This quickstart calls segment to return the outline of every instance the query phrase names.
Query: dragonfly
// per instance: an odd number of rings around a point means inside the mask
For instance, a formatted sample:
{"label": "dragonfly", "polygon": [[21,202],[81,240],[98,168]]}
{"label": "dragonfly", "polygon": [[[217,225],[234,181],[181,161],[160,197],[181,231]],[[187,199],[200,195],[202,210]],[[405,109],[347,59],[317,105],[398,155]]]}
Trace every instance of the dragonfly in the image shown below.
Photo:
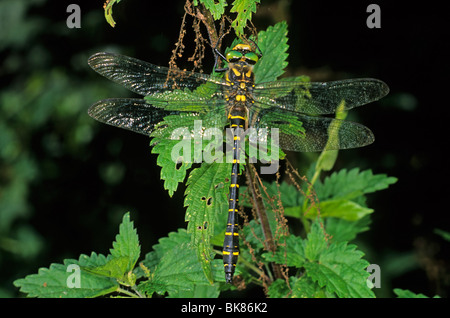
{"label": "dragonfly", "polygon": [[[260,82],[255,77],[254,66],[260,61],[262,54],[248,44],[241,43],[236,45],[224,55],[217,51],[217,55],[227,63],[225,68],[216,70],[222,77],[158,66],[130,57],[112,53],[100,52],[90,57],[88,63],[93,70],[145,98],[114,98],[98,101],[89,108],[88,114],[100,122],[150,136],[167,115],[179,115],[190,113],[193,119],[208,115],[218,117],[209,124],[223,129],[227,127],[235,130],[253,128],[279,128],[278,141],[280,148],[287,151],[310,152],[355,148],[371,144],[374,140],[374,136],[370,129],[361,124],[322,115],[335,114],[339,106],[344,111],[376,101],[388,94],[389,88],[383,81],[371,78],[352,79],[328,82],[305,82],[294,79]],[[223,249],[223,259],[226,283],[232,283],[239,254],[239,241],[238,208],[240,168],[239,154],[242,148],[241,134],[235,133],[233,137],[233,158],[228,199],[228,218],[225,233]]]}

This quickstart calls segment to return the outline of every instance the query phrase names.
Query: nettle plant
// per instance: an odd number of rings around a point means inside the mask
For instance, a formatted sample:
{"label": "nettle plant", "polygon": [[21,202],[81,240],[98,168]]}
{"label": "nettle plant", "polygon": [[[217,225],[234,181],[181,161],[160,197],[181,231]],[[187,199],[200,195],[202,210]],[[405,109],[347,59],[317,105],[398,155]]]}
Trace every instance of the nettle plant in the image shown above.
{"label": "nettle plant", "polygon": [[[375,297],[367,269],[369,263],[356,245],[350,243],[361,233],[369,229],[371,214],[375,211],[366,205],[366,195],[384,189],[396,182],[396,178],[357,169],[336,171],[321,179],[322,172],[331,170],[337,157],[338,151],[323,151],[303,177],[288,162],[283,181],[278,173],[273,181],[262,181],[253,165],[240,163],[247,180],[247,186],[241,186],[240,213],[243,220],[240,232],[240,255],[233,284],[226,285],[220,247],[224,239],[228,205],[231,163],[205,162],[195,165],[191,162],[174,162],[170,151],[179,141],[168,138],[175,130],[184,127],[192,128],[193,122],[189,116],[169,115],[151,133],[152,153],[156,154],[165,188],[172,196],[180,182],[186,182],[185,199],[187,229],[180,229],[160,239],[150,252],[142,253],[137,232],[131,220],[133,213],[125,213],[117,235],[107,256],[93,252],[89,255],[82,255],[77,259],[66,259],[60,264],[53,264],[13,283],[29,297],[88,297],[111,296],[138,297],[218,297],[222,292],[237,289],[244,289],[251,284],[261,285],[267,297]],[[254,72],[261,82],[274,80],[281,76],[287,64],[288,50],[287,25],[283,22],[258,33],[258,46],[264,54]],[[193,99],[204,97],[201,89],[181,93],[191,94]],[[235,1],[235,3],[246,3],[250,9],[257,1]],[[244,209],[253,211],[254,218],[244,213]],[[297,81],[309,82],[307,77],[297,77]],[[337,117],[342,119],[346,112],[338,112]],[[204,152],[209,143],[205,142],[201,146]],[[208,10],[208,1],[200,1]],[[241,28],[246,20],[236,24]]]}

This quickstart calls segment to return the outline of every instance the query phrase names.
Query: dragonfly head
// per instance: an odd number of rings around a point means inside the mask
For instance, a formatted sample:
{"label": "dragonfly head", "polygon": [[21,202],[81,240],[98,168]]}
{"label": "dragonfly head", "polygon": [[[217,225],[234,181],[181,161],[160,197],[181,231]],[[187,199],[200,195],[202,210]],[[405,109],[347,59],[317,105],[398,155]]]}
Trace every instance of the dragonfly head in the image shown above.
{"label": "dragonfly head", "polygon": [[232,63],[239,63],[239,62],[251,65],[253,65],[257,63],[260,57],[259,55],[252,50],[251,46],[246,44],[239,44],[235,46],[234,46],[232,50],[227,53],[226,56],[227,62]]}

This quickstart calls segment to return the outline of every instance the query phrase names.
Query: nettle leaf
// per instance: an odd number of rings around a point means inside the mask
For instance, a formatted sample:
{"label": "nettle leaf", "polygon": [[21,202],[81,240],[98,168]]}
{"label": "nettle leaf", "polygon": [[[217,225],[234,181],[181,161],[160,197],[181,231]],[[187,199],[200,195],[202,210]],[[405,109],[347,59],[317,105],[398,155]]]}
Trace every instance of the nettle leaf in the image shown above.
{"label": "nettle leaf", "polygon": [[232,26],[238,36],[242,35],[245,28],[248,20],[251,20],[252,14],[256,12],[257,7],[256,6],[257,3],[260,3],[260,0],[236,0],[233,2],[233,6],[229,12],[237,13],[236,19],[232,22]]}
{"label": "nettle leaf", "polygon": [[[163,122],[160,123],[156,126],[158,127],[151,135],[152,139],[151,144],[153,144],[152,153],[158,154],[157,161],[157,165],[161,167],[161,179],[164,180],[164,188],[168,191],[170,196],[172,196],[178,187],[179,183],[184,181],[187,170],[191,168],[193,161],[191,154],[187,154],[174,152],[179,146],[181,153],[183,150],[182,143],[179,142],[185,141],[189,143],[188,149],[191,149],[191,145],[190,132],[188,127],[191,126],[195,118],[193,114],[187,113],[183,113],[179,115],[170,115],[165,117]],[[176,133],[177,139],[172,135],[176,129],[180,129],[179,133]],[[181,136],[182,131],[187,135],[185,137]]]}
{"label": "nettle leaf", "polygon": [[[152,139],[151,144],[154,146],[151,153],[158,154],[157,163],[161,168],[161,177],[164,181],[164,188],[169,191],[171,197],[178,187],[179,183],[184,181],[186,176],[187,170],[191,168],[193,163],[200,163],[206,160],[210,162],[216,159],[214,156],[221,157],[223,154],[214,154],[214,150],[223,144],[223,129],[227,121],[223,105],[212,110],[206,113],[197,113],[183,112],[179,114],[166,116],[163,121],[159,123],[151,135]],[[197,95],[202,90],[197,88]]]}
{"label": "nettle leaf", "polygon": [[269,298],[284,298],[288,297],[293,298],[332,298],[337,297],[333,294],[331,294],[321,287],[309,277],[304,275],[300,277],[290,276],[289,279],[289,286],[287,285],[285,280],[279,279],[269,286],[268,292]]}
{"label": "nettle leaf", "polygon": [[178,232],[170,232],[167,237],[160,238],[157,242],[160,242],[152,247],[153,251],[146,254],[145,258],[141,263],[151,271],[152,273],[158,265],[163,255],[170,250],[175,248],[180,245],[185,243],[189,243],[192,239],[185,229],[178,229]]}
{"label": "nettle leaf", "polygon": [[109,277],[96,275],[85,270],[83,268],[103,266],[107,263],[107,259],[104,255],[92,253],[91,256],[81,255],[78,260],[70,259],[66,259],[63,264],[51,264],[49,268],[40,268],[37,274],[29,275],[22,279],[19,279],[14,282],[15,287],[20,287],[20,291],[27,294],[28,297],[55,298],[78,298],[97,297],[111,293],[119,289],[119,284],[116,280]]}
{"label": "nettle leaf", "polygon": [[[168,293],[170,297],[196,297],[218,297],[218,286],[211,286],[209,281],[205,277],[203,269],[199,262],[195,249],[191,243],[191,238],[187,231],[181,229],[177,232],[169,233],[168,237],[161,238],[158,244],[152,247],[155,250],[147,254],[143,264],[150,269],[151,275],[150,279],[139,286],[140,290],[145,292],[149,295],[156,293],[161,295]],[[217,281],[224,281],[223,274],[223,266],[220,260],[213,260],[211,265],[213,278]]]}
{"label": "nettle leaf", "polygon": [[364,207],[352,201],[346,200],[333,200],[321,201],[318,205],[314,205],[310,207],[305,215],[310,219],[314,219],[318,216],[325,218],[330,217],[341,218],[345,220],[351,221],[355,221],[360,219],[373,212],[375,210],[368,208]]}
{"label": "nettle leaf", "polygon": [[351,241],[360,233],[369,230],[369,226],[371,222],[371,217],[368,215],[356,221],[347,221],[347,220],[330,217],[325,219],[326,229],[327,233],[331,236],[331,240],[335,242],[340,241]]}
{"label": "nettle leaf", "polygon": [[[397,296],[399,298],[429,298],[429,297],[421,293],[415,293],[409,290],[395,288],[393,291]],[[435,296],[432,298],[440,298],[439,296]]]}
{"label": "nettle leaf", "polygon": [[305,275],[318,284],[318,286],[325,289],[327,293],[334,293],[339,297],[374,297],[374,295],[367,285],[366,281],[369,275],[365,268],[370,264],[362,259],[363,253],[356,250],[356,245],[350,245],[345,242],[329,243],[321,224],[317,221],[312,224],[311,231],[305,240],[298,237],[288,237],[285,250],[279,248],[275,255],[265,254],[267,259],[289,266],[293,266],[305,269]]}
{"label": "nettle leaf", "polygon": [[[216,20],[220,19],[225,10],[225,8],[228,4],[227,5],[226,0],[199,0],[203,5],[204,3],[205,8],[210,11],[214,18]],[[198,4],[196,0],[195,0],[193,5],[197,6]]]}
{"label": "nettle leaf", "polygon": [[136,276],[132,272],[140,255],[140,248],[139,239],[136,231],[133,226],[133,222],[130,219],[130,214],[128,211],[123,217],[122,222],[119,228],[119,233],[116,237],[116,241],[113,243],[113,247],[110,251],[110,255],[108,255],[106,263],[100,266],[90,267],[84,267],[83,269],[93,274],[114,278],[118,280],[118,282],[127,286],[131,286],[135,284]]}
{"label": "nettle leaf", "polygon": [[397,178],[393,177],[388,177],[384,174],[378,174],[374,175],[371,170],[367,170],[360,172],[359,168],[355,168],[351,170],[343,169],[338,172],[334,172],[331,176],[325,178],[324,183],[316,182],[315,186],[315,190],[320,200],[333,199],[352,199],[365,194],[370,193],[387,188],[390,184],[396,183]]}
{"label": "nettle leaf", "polygon": [[[193,289],[194,285],[210,285],[210,282],[206,278],[202,267],[198,260],[195,250],[188,244],[182,244],[168,252],[163,256],[156,270],[152,281],[156,286],[160,286],[159,294],[161,294],[161,286],[164,286],[164,292],[168,292],[169,296],[175,297],[178,294],[183,291],[188,291]],[[215,279],[224,281],[224,278],[221,279],[223,267],[221,260],[216,260],[211,263],[212,267],[216,273],[220,273],[221,275],[216,275]]]}
{"label": "nettle leaf", "polygon": [[135,282],[135,276],[132,271],[140,255],[140,249],[139,240],[136,231],[133,227],[133,222],[130,221],[130,214],[126,213],[123,218],[120,228],[112,249],[110,249],[111,254],[106,257],[100,254],[92,253],[91,256],[81,255],[78,261],[70,259],[64,260],[64,264],[51,264],[49,268],[41,268],[37,274],[30,275],[22,279],[15,281],[16,286],[21,287],[21,291],[27,293],[31,297],[97,297],[118,291],[120,283],[131,287]]}
{"label": "nettle leaf", "polygon": [[186,196],[184,204],[187,208],[185,218],[188,223],[188,233],[192,234],[192,242],[196,248],[197,254],[201,262],[206,275],[210,281],[212,281],[211,268],[212,251],[210,241],[211,236],[214,235],[214,226],[217,216],[223,214],[227,211],[227,198],[229,182],[227,179],[231,173],[231,164],[211,164],[203,163],[202,167],[192,170],[187,181]]}
{"label": "nettle leaf", "polygon": [[[288,216],[298,217],[302,214],[311,219],[315,219],[318,216],[325,219],[331,217],[342,219],[348,221],[357,221],[374,212],[374,210],[366,207],[364,195],[373,192],[387,188],[391,184],[395,183],[397,179],[393,177],[388,177],[384,174],[380,174],[374,175],[369,169],[361,172],[356,168],[349,171],[345,169],[334,173],[323,181],[323,183],[317,180],[313,188],[319,199],[318,203],[307,207],[307,211],[303,211],[303,204],[304,198],[301,193],[290,193],[291,198],[289,203],[285,205],[285,214]],[[297,205],[291,205],[296,201]]]}
{"label": "nettle leaf", "polygon": [[128,211],[123,217],[122,222],[119,227],[119,233],[116,237],[116,241],[113,244],[113,248],[109,250],[113,258],[120,259],[126,258],[127,262],[126,271],[132,271],[136,263],[139,258],[141,250],[139,240],[136,229],[133,227],[133,223],[130,219],[130,214]]}
{"label": "nettle leaf", "polygon": [[287,60],[288,56],[287,50],[289,49],[287,34],[287,25],[284,21],[272,26],[268,27],[266,31],[262,31],[258,33],[258,46],[261,50],[263,54],[259,62],[255,65],[254,69],[256,84],[275,80],[284,73],[284,69],[288,64]]}

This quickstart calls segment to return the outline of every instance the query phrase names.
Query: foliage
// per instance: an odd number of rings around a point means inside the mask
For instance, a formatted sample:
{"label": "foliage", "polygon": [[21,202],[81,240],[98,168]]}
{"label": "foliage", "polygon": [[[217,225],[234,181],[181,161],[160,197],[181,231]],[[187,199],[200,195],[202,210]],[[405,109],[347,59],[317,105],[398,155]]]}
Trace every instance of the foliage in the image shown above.
{"label": "foliage", "polygon": [[[258,284],[264,287],[268,297],[375,297],[368,281],[369,273],[365,270],[369,263],[354,241],[360,233],[368,230],[374,210],[367,205],[367,195],[387,188],[396,182],[396,178],[356,168],[334,172],[322,180],[321,173],[332,169],[338,152],[323,152],[307,174],[308,179],[287,172],[292,182],[262,182],[262,198],[277,245],[275,253],[267,252],[261,228],[257,220],[246,221],[242,234],[241,256],[236,273],[245,284]],[[180,229],[159,240],[149,253],[143,255],[138,235],[128,212],[124,215],[117,235],[107,256],[93,252],[89,255],[82,254],[78,259],[66,259],[60,264],[53,264],[14,282],[28,297],[88,297],[111,296],[140,297],[218,297],[223,291],[236,288],[224,284],[223,265],[213,246],[222,245],[226,215],[230,165],[214,163],[197,165],[187,162],[173,163],[168,151],[174,144],[163,136],[182,126],[193,128],[189,118],[167,116],[153,137],[153,153],[157,155],[164,187],[171,196],[186,179],[185,199],[187,230]],[[287,65],[287,23],[280,23],[259,33],[258,45],[265,54],[255,69],[259,81],[277,80]],[[51,97],[56,95],[69,113],[72,107],[86,104],[86,96],[75,93],[65,97],[68,85],[81,87],[81,83],[66,83],[60,73],[54,71],[47,74],[35,74],[44,81],[34,81],[32,76],[25,83],[26,89],[37,94],[45,90],[38,86],[45,82],[61,84],[47,88]],[[12,147],[22,144],[14,141],[22,136],[16,131],[11,131],[0,117],[2,158],[18,163],[13,166],[27,182],[38,172],[32,158]],[[238,13],[232,24],[237,35],[241,35],[259,1],[235,0],[230,11]],[[15,204],[4,204],[10,208],[19,211],[30,209],[20,205],[28,191],[18,183],[12,182],[6,190],[16,195],[6,195]],[[49,117],[45,97],[20,123],[23,128]],[[202,3],[217,20],[222,16],[227,5],[225,1],[198,0],[194,4]],[[5,93],[1,96],[8,118],[14,118],[13,109],[19,103]],[[82,119],[78,119],[70,135],[80,139],[87,127]],[[406,290],[394,289],[398,297],[425,297]],[[272,264],[280,265],[284,277],[276,279],[270,268]],[[245,187],[242,187],[241,198],[243,206],[252,207],[250,200],[246,200]],[[69,123],[73,118],[63,112],[58,119]],[[108,16],[112,19],[111,5],[120,1],[109,1]],[[1,226],[11,224],[12,220],[7,219]],[[289,229],[286,228],[285,217],[289,218]],[[439,232],[445,239],[449,233]],[[200,150],[205,150],[208,145],[204,144]],[[196,94],[200,92],[183,92],[187,94]],[[26,240],[35,241],[32,235]],[[79,146],[72,151],[79,151]]]}
{"label": "foliage", "polygon": [[[269,297],[374,297],[366,282],[369,275],[364,269],[369,263],[363,259],[363,254],[355,245],[347,243],[359,233],[367,229],[370,215],[373,211],[365,206],[365,195],[386,188],[397,180],[383,175],[374,175],[369,171],[352,170],[334,173],[322,182],[317,180],[315,186],[318,202],[303,194],[309,189],[283,183],[266,183],[265,207],[279,246],[274,254],[266,252],[258,223],[252,219],[244,229],[244,245],[237,271],[247,283],[254,282],[264,285]],[[135,297],[161,295],[172,297],[217,297],[225,288],[221,260],[214,258],[213,244],[220,245],[223,239],[229,181],[230,165],[212,162],[192,169],[187,178],[185,196],[187,231],[181,230],[161,239],[136,267],[140,252],[139,240],[128,213],[124,216],[120,229],[109,255],[93,253],[89,256],[83,255],[77,260],[66,260],[61,264],[53,264],[47,269],[40,269],[38,273],[16,281],[15,285],[30,296],[47,297],[94,297],[109,294]],[[184,162],[174,163],[166,149],[171,149],[174,141],[164,137],[182,126],[193,130],[192,119],[178,116],[167,116],[153,135],[153,153],[158,154],[157,164],[161,166],[161,177],[165,182],[165,187],[172,195],[193,164]],[[272,80],[280,76],[287,63],[287,27],[285,23],[280,23],[260,33],[260,47],[267,49],[268,54],[255,71],[257,77]],[[283,206],[285,216],[301,219],[307,229],[306,238],[280,230],[280,219]],[[288,276],[268,284],[266,279],[258,280],[258,276],[273,275],[264,271],[271,262],[280,264]],[[65,271],[67,267],[74,264],[80,266],[80,288],[69,288],[68,279],[73,273]],[[182,94],[201,94],[201,88],[196,92]],[[201,144],[201,150],[208,146]]]}

